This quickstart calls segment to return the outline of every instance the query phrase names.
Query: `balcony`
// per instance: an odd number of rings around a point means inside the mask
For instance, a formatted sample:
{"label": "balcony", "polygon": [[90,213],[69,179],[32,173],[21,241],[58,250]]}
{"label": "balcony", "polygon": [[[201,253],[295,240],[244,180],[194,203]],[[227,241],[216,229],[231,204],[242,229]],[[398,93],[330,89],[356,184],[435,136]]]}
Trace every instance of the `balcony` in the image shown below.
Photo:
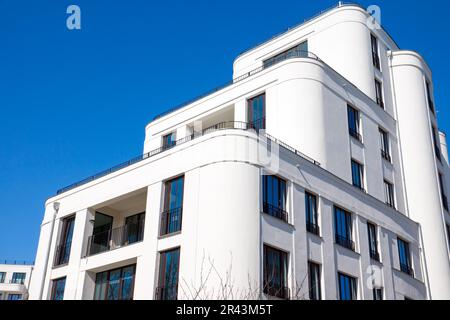
{"label": "balcony", "polygon": [[409,275],[412,277],[414,277],[414,271],[411,266],[410,266],[406,264],[400,263],[400,271]]}
{"label": "balcony", "polygon": [[355,242],[348,238],[337,235],[335,237],[336,244],[340,245],[341,246],[350,250],[355,251]]}
{"label": "balcony", "polygon": [[86,256],[90,256],[101,253],[113,250],[133,244],[139,242],[143,241],[144,224],[140,223],[135,223],[133,224],[127,224],[117,228],[112,229],[102,232],[95,234],[89,237],[88,241],[88,245],[87,249]]}
{"label": "balcony", "polygon": [[178,284],[176,284],[172,286],[161,286],[156,288],[155,295],[155,300],[177,300],[178,296]]}
{"label": "balcony", "polygon": [[288,287],[273,285],[275,286],[266,286],[263,291],[263,292],[269,296],[285,300],[289,300],[290,298],[290,291]]}
{"label": "balcony", "polygon": [[161,213],[160,236],[163,236],[181,231],[182,217],[182,208],[174,208],[176,209],[171,209],[163,212]]}
{"label": "balcony", "polygon": [[281,220],[287,223],[289,222],[288,215],[288,213],[283,209],[272,205],[268,203],[263,203],[263,211],[264,213]]}
{"label": "balcony", "polygon": [[309,222],[306,223],[306,228],[308,232],[315,235],[320,236],[320,228],[317,224]]}

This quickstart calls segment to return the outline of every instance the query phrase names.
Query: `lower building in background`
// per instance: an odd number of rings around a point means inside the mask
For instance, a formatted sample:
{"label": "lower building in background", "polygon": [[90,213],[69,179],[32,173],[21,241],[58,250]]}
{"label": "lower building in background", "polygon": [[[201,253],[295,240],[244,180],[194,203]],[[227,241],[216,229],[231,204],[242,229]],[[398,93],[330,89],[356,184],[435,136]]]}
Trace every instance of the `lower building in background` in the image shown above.
{"label": "lower building in background", "polygon": [[22,262],[22,263],[14,261],[10,262],[4,260],[4,263],[0,263],[0,300],[28,300],[28,290],[31,278],[33,267],[33,263]]}

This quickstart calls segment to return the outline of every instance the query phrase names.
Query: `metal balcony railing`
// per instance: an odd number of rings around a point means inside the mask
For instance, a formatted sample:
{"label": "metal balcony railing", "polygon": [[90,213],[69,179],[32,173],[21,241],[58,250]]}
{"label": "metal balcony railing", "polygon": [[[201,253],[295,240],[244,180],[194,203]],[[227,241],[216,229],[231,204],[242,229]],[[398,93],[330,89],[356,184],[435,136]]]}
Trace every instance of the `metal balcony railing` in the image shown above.
{"label": "metal balcony railing", "polygon": [[155,300],[177,300],[178,296],[178,284],[174,284],[176,285],[166,286],[160,286],[156,288],[155,295]]}
{"label": "metal balcony railing", "polygon": [[320,228],[317,224],[309,222],[307,222],[306,227],[308,232],[319,236],[320,234]]}
{"label": "metal balcony railing", "polygon": [[281,299],[288,300],[290,299],[290,291],[288,287],[280,286],[272,285],[274,286],[265,286],[263,292],[268,295],[274,297]]}
{"label": "metal balcony railing", "polygon": [[30,266],[34,265],[35,262],[34,261],[18,260],[0,260],[0,264],[15,265],[25,265]]}
{"label": "metal balcony railing", "polygon": [[350,250],[355,251],[355,242],[348,238],[337,235],[335,237],[336,244],[337,244]]}
{"label": "metal balcony railing", "polygon": [[102,232],[95,234],[89,237],[87,249],[86,256],[89,256],[109,251],[126,246],[139,242],[143,241],[144,227],[144,223],[137,224],[127,224],[117,228],[112,229]]}
{"label": "metal balcony railing", "polygon": [[405,273],[413,277],[414,277],[414,271],[411,266],[410,266],[406,264],[400,263],[400,270]]}
{"label": "metal balcony railing", "polygon": [[160,236],[164,236],[165,235],[170,234],[181,231],[182,221],[182,207],[178,208],[167,210],[161,213]]}
{"label": "metal balcony railing", "polygon": [[263,212],[269,215],[279,219],[287,223],[289,222],[288,215],[288,213],[283,209],[279,207],[277,207],[271,204],[264,202],[263,205]]}
{"label": "metal balcony railing", "polygon": [[[251,131],[255,132],[255,122],[251,123],[234,121],[230,121],[226,122],[222,122],[207,128],[178,140],[169,146],[164,146],[142,155],[133,158],[123,163],[106,170],[56,191],[58,195],[66,192],[83,185],[135,164],[173,148],[203,136],[207,134],[222,130],[227,130],[232,129],[246,131]],[[266,133],[265,132],[264,137],[301,157],[306,160],[316,165],[320,166],[320,163],[302,153],[294,148],[283,142]],[[260,121],[265,123],[265,119]]]}
{"label": "metal balcony railing", "polygon": [[57,246],[55,254],[54,263],[54,267],[59,266],[67,264],[69,262],[71,246],[71,242],[66,244],[62,244]]}

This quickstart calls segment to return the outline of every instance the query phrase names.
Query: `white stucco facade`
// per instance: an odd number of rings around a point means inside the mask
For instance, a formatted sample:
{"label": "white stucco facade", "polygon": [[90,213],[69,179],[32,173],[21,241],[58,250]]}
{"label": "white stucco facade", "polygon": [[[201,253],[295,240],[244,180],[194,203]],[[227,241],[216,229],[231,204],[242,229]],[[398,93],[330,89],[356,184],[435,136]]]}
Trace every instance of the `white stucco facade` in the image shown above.
{"label": "white stucco facade", "polygon": [[[450,187],[448,156],[445,135],[437,131],[440,161],[433,142],[433,128],[439,129],[435,113],[429,107],[426,83],[432,84],[431,72],[426,63],[417,53],[401,50],[383,29],[371,30],[367,24],[368,14],[359,6],[345,5],[331,10],[275,38],[240,55],[234,62],[234,82],[228,86],[153,120],[147,127],[142,158],[63,190],[47,201],[30,289],[30,299],[51,299],[54,295],[55,280],[64,279],[63,299],[92,299],[97,296],[96,283],[101,272],[134,265],[133,299],[155,299],[161,280],[161,252],[179,247],[178,285],[177,298],[182,299],[200,298],[194,293],[201,287],[200,296],[208,298],[225,298],[221,290],[225,281],[230,289],[226,298],[270,298],[262,290],[264,279],[264,245],[287,253],[286,285],[292,298],[309,299],[308,261],[320,266],[320,298],[333,300],[341,297],[339,273],[355,278],[357,299],[373,299],[372,282],[376,273],[376,287],[382,289],[383,299],[450,299],[450,267],[447,228],[450,216],[442,201]],[[110,230],[124,226],[128,217],[145,212],[142,238],[96,254],[89,253],[99,212],[111,217]],[[164,210],[166,181],[183,175],[182,221],[179,231],[161,236],[161,215]],[[262,184],[264,175],[276,175],[286,182],[286,222],[264,212]],[[335,207],[347,210],[351,215],[351,238],[355,247],[350,250],[336,243]],[[265,131],[250,130],[248,110],[249,99],[265,94]],[[319,233],[307,232],[305,216],[305,192],[316,195]],[[310,54],[285,57],[273,65],[265,66],[263,62],[305,41]],[[74,218],[70,244],[64,243],[69,258],[61,260],[59,254],[68,216]],[[358,110],[359,140],[349,135],[348,105]],[[376,226],[378,259],[370,259],[367,222]],[[363,165],[363,186],[356,188],[352,180],[351,160]],[[400,264],[398,238],[408,243],[409,273]],[[381,156],[380,129],[389,136],[389,160]],[[377,38],[380,68],[374,66],[370,35]],[[386,205],[385,181],[392,183],[395,205]],[[377,102],[375,79],[382,84],[383,109]],[[171,133],[178,142],[169,148],[163,146],[163,137]],[[439,173],[445,186],[440,188]]]}
{"label": "white stucco facade", "polygon": [[28,300],[28,290],[30,283],[33,266],[31,265],[23,265],[15,263],[5,263],[0,265],[0,300]]}

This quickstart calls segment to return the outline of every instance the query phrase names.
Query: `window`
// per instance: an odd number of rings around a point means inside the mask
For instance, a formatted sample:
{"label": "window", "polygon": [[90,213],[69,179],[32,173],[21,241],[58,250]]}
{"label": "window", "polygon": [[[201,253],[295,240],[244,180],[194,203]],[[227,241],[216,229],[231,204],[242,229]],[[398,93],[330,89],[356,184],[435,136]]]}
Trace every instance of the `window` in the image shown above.
{"label": "window", "polygon": [[385,131],[383,129],[379,128],[380,136],[381,148],[381,152],[382,158],[383,158],[388,161],[391,162],[390,149],[389,144],[389,134]]}
{"label": "window", "polygon": [[10,294],[9,293],[8,298],[7,300],[11,301],[15,301],[22,300],[22,294]]}
{"label": "window", "polygon": [[450,247],[450,224],[448,224],[446,225],[447,229],[447,234],[449,245]]}
{"label": "window", "polygon": [[401,271],[410,275],[413,276],[414,274],[411,264],[410,252],[409,243],[399,238],[397,240],[399,253],[400,269]]}
{"label": "window", "polygon": [[337,244],[344,247],[354,251],[355,249],[355,244],[352,240],[352,217],[350,213],[340,208],[336,207],[334,208],[335,216],[335,239]]}
{"label": "window", "polygon": [[379,54],[378,39],[373,35],[371,35],[371,46],[372,52],[373,64],[379,71],[380,69],[380,61]]}
{"label": "window", "polygon": [[164,189],[164,208],[163,212],[161,216],[161,225],[160,236],[170,234],[181,231],[182,223],[183,194],[184,192],[184,175],[169,181],[165,182]]}
{"label": "window", "polygon": [[306,219],[306,223],[307,231],[313,234],[318,235],[320,234],[320,230],[318,222],[317,201],[317,197],[307,192],[305,194],[305,199]]}
{"label": "window", "polygon": [[385,193],[385,197],[386,203],[390,207],[395,209],[395,202],[394,191],[394,185],[386,180],[384,180]]}
{"label": "window", "polygon": [[426,85],[427,95],[428,103],[430,111],[433,113],[435,112],[434,105],[432,97],[432,94],[431,85],[429,81],[426,81]]}
{"label": "window", "polygon": [[443,175],[440,173],[438,173],[439,183],[442,199],[444,209],[447,211],[449,211],[448,202],[445,190],[444,185]]}
{"label": "window", "polygon": [[64,296],[64,291],[65,289],[66,277],[58,279],[52,281],[52,285],[51,300],[63,300]]}
{"label": "window", "polygon": [[378,252],[378,251],[377,230],[375,225],[371,223],[367,223],[368,229],[369,250],[370,256],[370,257],[376,261],[380,261],[380,256]]}
{"label": "window", "polygon": [[354,138],[361,142],[362,138],[360,132],[360,125],[359,111],[350,106],[348,106],[348,116],[349,134]]}
{"label": "window", "polygon": [[177,300],[178,281],[180,249],[178,248],[173,250],[162,252],[160,254],[160,262],[159,271],[158,286],[156,290],[156,300]]}
{"label": "window", "polygon": [[383,289],[381,288],[373,288],[373,300],[377,300],[378,301],[383,300]]}
{"label": "window", "polygon": [[438,137],[437,130],[433,125],[432,129],[433,143],[434,143],[435,153],[438,160],[441,161],[441,153],[440,148],[438,142]]}
{"label": "window", "polygon": [[266,245],[264,245],[264,268],[263,277],[264,275],[263,292],[267,295],[284,299],[289,299],[289,291],[287,287],[287,253],[273,248]]}
{"label": "window", "polygon": [[126,218],[125,223],[126,244],[132,244],[143,240],[144,227],[145,221],[145,211],[144,213],[140,213]]}
{"label": "window", "polygon": [[170,148],[176,145],[176,136],[175,132],[173,132],[163,136],[163,148],[166,149]]}
{"label": "window", "polygon": [[276,176],[265,175],[263,178],[263,212],[267,214],[282,220],[288,223],[288,214],[286,211],[286,202],[287,192],[286,181]]}
{"label": "window", "polygon": [[57,266],[66,264],[69,262],[71,246],[72,238],[74,229],[75,221],[75,216],[63,219],[62,227],[63,225],[60,243],[57,248],[57,251],[55,257],[55,261],[54,265]]}
{"label": "window", "polygon": [[363,178],[363,165],[354,160],[351,161],[352,176],[352,180],[353,186],[354,186],[364,191]]}
{"label": "window", "polygon": [[6,275],[6,272],[0,272],[0,283],[4,283]]}
{"label": "window", "polygon": [[98,273],[96,275],[95,287],[94,296],[94,300],[132,300],[133,298],[134,285],[135,275],[135,265],[125,267],[116,269]]}
{"label": "window", "polygon": [[308,43],[309,42],[305,41],[298,45],[283,52],[276,55],[275,56],[268,59],[263,62],[264,68],[270,67],[271,66],[277,63],[293,57],[308,57]]}
{"label": "window", "polygon": [[18,284],[23,284],[25,283],[26,273],[13,273],[13,277],[12,278],[11,283]]}
{"label": "window", "polygon": [[338,274],[339,284],[339,299],[342,300],[357,300],[357,294],[356,279],[353,277],[340,273]]}
{"label": "window", "polygon": [[248,100],[248,121],[251,127],[257,131],[262,130],[266,128],[265,119],[265,94],[261,94]]}
{"label": "window", "polygon": [[376,98],[376,102],[380,107],[384,109],[384,105],[383,94],[382,84],[379,80],[375,79],[375,84]]}
{"label": "window", "polygon": [[312,262],[308,262],[308,268],[309,290],[309,296],[310,300],[321,300],[321,280],[320,265]]}

